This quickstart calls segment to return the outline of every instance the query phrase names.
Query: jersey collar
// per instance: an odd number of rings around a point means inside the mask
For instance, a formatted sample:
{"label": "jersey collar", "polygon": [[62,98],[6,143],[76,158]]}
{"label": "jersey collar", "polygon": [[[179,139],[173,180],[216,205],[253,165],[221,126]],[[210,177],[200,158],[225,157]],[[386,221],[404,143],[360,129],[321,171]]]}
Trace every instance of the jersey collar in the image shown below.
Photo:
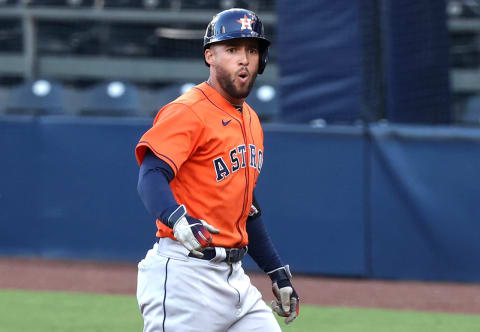
{"label": "jersey collar", "polygon": [[233,117],[241,121],[242,119],[242,112],[240,112],[227,100],[216,90],[212,87],[206,82],[204,82],[196,86],[196,87],[201,90],[214,105],[226,112]]}

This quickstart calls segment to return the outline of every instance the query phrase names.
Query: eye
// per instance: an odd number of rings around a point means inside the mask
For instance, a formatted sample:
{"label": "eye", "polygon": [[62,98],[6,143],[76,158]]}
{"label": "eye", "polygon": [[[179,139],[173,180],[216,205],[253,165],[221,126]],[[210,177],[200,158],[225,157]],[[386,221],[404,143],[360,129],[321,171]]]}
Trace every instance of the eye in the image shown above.
{"label": "eye", "polygon": [[258,53],[258,49],[256,48],[252,48],[248,51],[252,54],[257,54]]}
{"label": "eye", "polygon": [[225,50],[229,53],[234,53],[236,49],[234,47],[230,47]]}

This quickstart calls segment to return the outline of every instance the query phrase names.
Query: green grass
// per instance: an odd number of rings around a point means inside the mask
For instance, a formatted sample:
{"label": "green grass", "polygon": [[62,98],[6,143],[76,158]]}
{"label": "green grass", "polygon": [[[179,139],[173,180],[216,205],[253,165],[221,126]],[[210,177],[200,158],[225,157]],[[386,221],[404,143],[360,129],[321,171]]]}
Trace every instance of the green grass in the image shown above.
{"label": "green grass", "polygon": [[282,325],[282,330],[286,332],[402,332],[476,332],[480,331],[480,316],[471,315],[433,313],[369,309],[337,308],[332,308],[308,306],[302,306],[299,318],[288,326]]}
{"label": "green grass", "polygon": [[[43,332],[55,332],[59,331],[78,332],[98,332],[109,331],[122,332],[141,331],[143,324],[137,305],[135,297],[131,296],[88,294],[79,293],[0,290],[0,332],[22,332],[26,331]],[[301,309],[301,315],[293,324],[286,326],[279,320],[284,332],[375,332],[469,332],[480,331],[480,316],[470,315],[427,313],[400,311],[364,309],[334,308],[318,307],[303,305]]]}
{"label": "green grass", "polygon": [[136,300],[131,296],[54,292],[8,291],[0,291],[0,332],[70,332],[137,331],[142,331],[143,324]]}

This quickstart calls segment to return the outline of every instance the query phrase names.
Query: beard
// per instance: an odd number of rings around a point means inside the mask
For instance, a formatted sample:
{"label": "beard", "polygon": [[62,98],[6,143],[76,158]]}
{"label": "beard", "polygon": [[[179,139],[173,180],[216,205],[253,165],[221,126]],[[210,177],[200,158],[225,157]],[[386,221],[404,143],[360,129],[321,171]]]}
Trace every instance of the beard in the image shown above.
{"label": "beard", "polygon": [[249,73],[250,77],[248,78],[250,79],[248,83],[244,85],[242,83],[239,88],[235,84],[236,76],[232,79],[230,74],[223,68],[219,66],[217,69],[217,79],[222,89],[228,93],[232,97],[238,99],[245,99],[249,94],[251,90],[256,79],[257,74],[251,75],[253,74]]}

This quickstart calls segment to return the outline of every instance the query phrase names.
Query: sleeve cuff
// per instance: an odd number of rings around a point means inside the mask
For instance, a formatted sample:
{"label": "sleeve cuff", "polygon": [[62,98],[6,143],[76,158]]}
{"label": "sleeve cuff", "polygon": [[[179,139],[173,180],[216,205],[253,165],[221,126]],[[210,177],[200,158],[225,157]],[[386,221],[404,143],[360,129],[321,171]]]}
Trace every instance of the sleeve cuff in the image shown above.
{"label": "sleeve cuff", "polygon": [[185,206],[183,204],[179,206],[178,207],[178,208],[174,210],[172,214],[168,217],[168,225],[171,229],[182,217],[184,217],[187,213]]}
{"label": "sleeve cuff", "polygon": [[267,274],[273,282],[277,282],[281,280],[288,280],[292,279],[292,276],[289,268],[289,264],[284,266],[280,267],[269,272],[267,272]]}

